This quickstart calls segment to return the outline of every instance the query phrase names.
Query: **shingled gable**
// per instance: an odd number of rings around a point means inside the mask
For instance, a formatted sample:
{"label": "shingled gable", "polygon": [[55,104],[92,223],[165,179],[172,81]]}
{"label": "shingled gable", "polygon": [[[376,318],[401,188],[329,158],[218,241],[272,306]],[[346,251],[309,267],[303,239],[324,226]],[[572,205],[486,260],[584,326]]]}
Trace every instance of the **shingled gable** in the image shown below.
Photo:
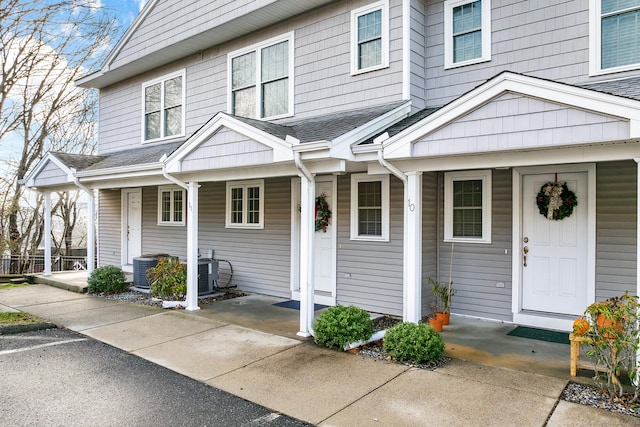
{"label": "shingled gable", "polygon": [[414,142],[481,108],[501,96],[509,93],[557,104],[628,122],[628,138],[640,137],[640,104],[638,100],[626,98],[576,86],[508,72],[503,72],[439,109],[428,114],[422,119],[382,141],[386,159],[412,158]]}
{"label": "shingled gable", "polygon": [[98,162],[103,158],[100,156],[66,153],[49,152],[45,155],[31,172],[27,175],[23,181],[24,185],[31,188],[40,187],[49,187],[66,186],[74,183],[76,171],[85,169]]}

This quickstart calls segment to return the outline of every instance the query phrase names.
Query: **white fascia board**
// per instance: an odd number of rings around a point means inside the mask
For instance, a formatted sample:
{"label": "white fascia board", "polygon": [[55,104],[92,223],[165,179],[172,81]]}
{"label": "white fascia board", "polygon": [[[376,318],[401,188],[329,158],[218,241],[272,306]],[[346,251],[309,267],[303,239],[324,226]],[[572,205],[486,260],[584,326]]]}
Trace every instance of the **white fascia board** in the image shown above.
{"label": "white fascia board", "polygon": [[640,101],[633,100],[569,85],[517,74],[506,72],[491,80],[446,105],[432,114],[384,142],[385,158],[394,159],[411,157],[413,142],[449,123],[482,106],[503,93],[510,92],[545,100],[553,103],[562,104],[608,116],[630,120],[630,138],[640,137]]}
{"label": "white fascia board", "polygon": [[218,113],[215,117],[175,151],[166,161],[166,171],[170,173],[177,173],[181,172],[181,161],[190,153],[211,137],[220,128],[225,127],[241,134],[255,141],[263,144],[273,149],[274,153],[273,162],[293,161],[293,157],[292,144],[234,118],[224,113]]}
{"label": "white fascia board", "polygon": [[322,141],[317,141],[301,143],[292,147],[294,152],[298,152],[303,153],[315,151],[326,150],[330,149],[330,142],[325,140],[320,140]]}
{"label": "white fascia board", "polygon": [[152,172],[157,172],[162,170],[162,163],[158,162],[159,163],[153,163],[138,165],[118,167],[93,170],[77,172],[75,176],[79,178],[91,178],[110,179],[114,179],[131,176],[154,175]]}
{"label": "white fascia board", "polygon": [[411,101],[407,101],[398,107],[384,114],[379,116],[363,125],[344,134],[333,140],[329,156],[351,160],[355,159],[351,148],[362,142],[408,116],[411,111]]}

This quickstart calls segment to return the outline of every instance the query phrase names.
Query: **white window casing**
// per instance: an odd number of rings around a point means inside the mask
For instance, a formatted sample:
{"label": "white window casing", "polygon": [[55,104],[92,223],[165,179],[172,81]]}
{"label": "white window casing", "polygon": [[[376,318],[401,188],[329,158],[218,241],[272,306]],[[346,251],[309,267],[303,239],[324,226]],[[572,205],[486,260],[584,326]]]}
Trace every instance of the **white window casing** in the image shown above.
{"label": "white window casing", "polygon": [[[635,23],[631,28],[622,27],[624,18],[636,17],[634,21],[640,19],[640,1],[624,6],[615,7],[615,3],[608,2],[612,5],[604,10],[602,6],[603,0],[589,0],[589,75],[601,75],[626,71],[640,68],[640,59],[637,47],[640,30]],[[604,34],[608,31],[616,31],[620,38],[615,38],[615,34]],[[609,43],[605,49],[606,40],[615,41],[615,47]],[[626,57],[619,57],[621,51],[630,54]],[[603,25],[604,20],[613,25]],[[612,59],[615,54],[617,60]],[[607,53],[606,57],[603,52]]]}
{"label": "white window casing", "polygon": [[[355,10],[351,11],[351,74],[354,75],[389,67],[389,10],[388,1],[386,0],[371,4]],[[361,64],[361,52],[369,52],[364,56],[365,60],[365,64]]]}
{"label": "white window casing", "polygon": [[[444,188],[444,242],[491,243],[492,187],[492,170],[483,170],[481,171],[466,171],[445,173]],[[482,188],[481,207],[482,211],[481,218],[482,222],[481,229],[481,236],[473,233],[465,235],[465,232],[454,232],[454,209],[465,209],[461,207],[454,207],[454,183],[459,182],[463,182],[481,181]],[[471,208],[477,210],[477,206]]]}
{"label": "white window casing", "polygon": [[[446,69],[458,67],[490,61],[491,59],[491,0],[444,0],[444,68]],[[454,10],[461,10],[460,8],[469,7],[476,3],[480,3],[481,18],[479,23],[479,27],[475,26],[470,31],[469,35],[480,33],[480,40],[479,44],[480,52],[467,59],[454,60],[454,37],[464,37],[464,34],[454,34]]]}
{"label": "white window casing", "polygon": [[155,142],[185,136],[186,73],[184,69],[146,82],[142,84],[141,117],[141,139],[143,143]]}
{"label": "white window casing", "polygon": [[273,119],[293,116],[294,110],[294,33],[291,32],[229,53],[227,57],[228,86],[227,91],[227,111],[231,114],[245,117],[261,119]]}
{"label": "white window casing", "polygon": [[[351,179],[351,240],[378,241],[389,241],[390,219],[390,200],[389,189],[390,184],[389,175],[352,174]],[[380,185],[380,191],[379,200],[372,203],[367,206],[360,206],[360,195],[359,188],[361,183],[371,183]],[[363,232],[359,229],[361,222],[361,214],[364,215],[365,211],[373,213],[376,219],[372,226],[373,231]],[[379,210],[379,216],[375,214]]]}
{"label": "white window casing", "polygon": [[264,229],[264,180],[236,181],[226,183],[226,228]]}
{"label": "white window casing", "polygon": [[158,188],[158,216],[157,221],[158,225],[169,226],[184,226],[186,223],[186,191],[180,187],[174,186],[163,186]]}

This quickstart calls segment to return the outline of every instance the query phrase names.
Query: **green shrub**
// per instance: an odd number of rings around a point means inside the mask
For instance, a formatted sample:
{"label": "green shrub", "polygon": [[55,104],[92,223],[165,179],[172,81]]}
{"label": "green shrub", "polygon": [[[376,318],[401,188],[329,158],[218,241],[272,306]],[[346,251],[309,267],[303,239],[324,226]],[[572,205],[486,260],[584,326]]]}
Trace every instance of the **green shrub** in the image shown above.
{"label": "green shrub", "polygon": [[128,284],[126,281],[124,272],[120,268],[113,266],[102,266],[104,267],[99,267],[94,270],[88,279],[88,287],[87,289],[89,293],[116,293],[128,290]]}
{"label": "green shrub", "polygon": [[414,363],[428,363],[436,361],[443,356],[445,345],[442,336],[426,323],[419,323],[403,322],[395,325],[386,331],[383,343],[384,350],[395,359],[401,361],[406,361]]}
{"label": "green shrub", "polygon": [[177,258],[167,257],[159,259],[157,265],[147,270],[147,277],[150,284],[151,294],[156,297],[173,300],[185,300],[187,289],[187,270],[186,265],[182,263]]}
{"label": "green shrub", "polygon": [[331,348],[336,347],[343,351],[345,345],[352,342],[368,340],[373,333],[373,323],[368,312],[357,307],[337,305],[329,308],[318,317],[314,324],[315,343]]}

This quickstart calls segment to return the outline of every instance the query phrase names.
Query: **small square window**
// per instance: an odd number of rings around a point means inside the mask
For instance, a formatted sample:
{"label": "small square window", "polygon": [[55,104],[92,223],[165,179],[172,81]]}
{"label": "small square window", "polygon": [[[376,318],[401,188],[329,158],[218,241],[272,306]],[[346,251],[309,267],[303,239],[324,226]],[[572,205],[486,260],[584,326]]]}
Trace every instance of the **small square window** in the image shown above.
{"label": "small square window", "polygon": [[491,5],[490,0],[445,0],[444,7],[444,24],[445,68],[450,68],[483,62],[491,60]]}
{"label": "small square window", "polygon": [[478,171],[451,173],[445,173],[445,196],[444,200],[445,206],[445,241],[458,241],[491,243],[491,170],[486,171]]}
{"label": "small square window", "polygon": [[158,192],[158,225],[185,225],[185,205],[184,203],[186,190],[176,187],[159,187]]}
{"label": "small square window", "polygon": [[352,61],[351,72],[354,74],[378,69],[388,67],[389,43],[388,4],[385,0],[353,11],[351,15]]}
{"label": "small square window", "polygon": [[253,181],[227,182],[226,225],[227,228],[263,228],[264,214],[264,180],[255,180]]}
{"label": "small square window", "polygon": [[180,73],[163,77],[154,81],[148,82],[143,85],[143,103],[144,107],[143,118],[143,141],[150,141],[163,139],[176,136],[180,136],[184,134],[184,71]]}
{"label": "small square window", "polygon": [[351,180],[352,189],[351,192],[351,239],[358,240],[370,240],[389,241],[389,175],[381,175],[354,174]]}

